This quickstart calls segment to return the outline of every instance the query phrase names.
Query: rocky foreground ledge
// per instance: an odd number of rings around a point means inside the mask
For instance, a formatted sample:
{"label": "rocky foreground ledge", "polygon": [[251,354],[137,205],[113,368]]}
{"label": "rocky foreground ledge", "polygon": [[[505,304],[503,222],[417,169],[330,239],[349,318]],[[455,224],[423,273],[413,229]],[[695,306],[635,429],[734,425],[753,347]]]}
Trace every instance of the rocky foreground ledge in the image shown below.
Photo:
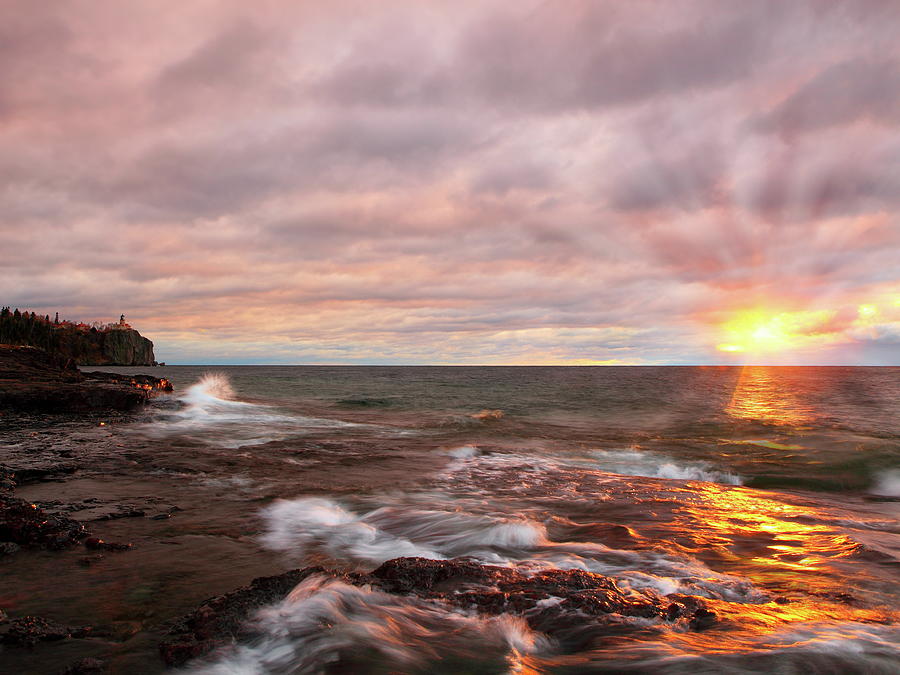
{"label": "rocky foreground ledge", "polygon": [[573,620],[580,624],[588,617],[601,622],[614,614],[631,617],[658,618],[669,621],[683,619],[691,630],[704,630],[717,622],[716,614],[707,609],[702,598],[684,595],[670,595],[663,598],[649,592],[625,592],[610,577],[578,570],[545,570],[530,576],[509,568],[481,564],[467,560],[435,560],[413,557],[389,560],[372,572],[343,574],[319,566],[293,570],[280,575],[254,579],[249,585],[206,601],[193,612],[175,623],[159,646],[161,656],[168,666],[178,666],[234,641],[251,641],[258,636],[251,618],[256,609],[282,601],[301,581],[312,576],[324,576],[357,586],[366,586],[389,593],[414,597],[489,616],[508,614],[524,617],[531,628],[551,636],[570,628]]}
{"label": "rocky foreground ledge", "polygon": [[20,411],[56,413],[87,412],[98,410],[131,410],[144,404],[153,396],[162,392],[171,392],[173,388],[168,380],[145,375],[128,376],[109,373],[82,373],[73,362],[34,347],[7,345],[0,345],[0,411]]}

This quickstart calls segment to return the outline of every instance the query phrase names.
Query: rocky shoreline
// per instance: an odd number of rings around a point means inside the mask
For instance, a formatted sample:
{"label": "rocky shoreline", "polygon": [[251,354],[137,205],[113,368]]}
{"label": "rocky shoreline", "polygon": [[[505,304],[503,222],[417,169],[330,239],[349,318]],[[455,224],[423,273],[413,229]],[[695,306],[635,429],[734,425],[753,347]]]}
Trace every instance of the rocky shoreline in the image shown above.
{"label": "rocky shoreline", "polygon": [[[174,389],[167,380],[144,375],[125,376],[113,373],[81,372],[72,360],[31,346],[0,345],[0,424],[22,414],[47,414],[53,418],[69,413],[104,413],[135,410],[157,395]],[[69,517],[58,509],[48,509],[15,496],[15,490],[19,485],[59,480],[77,471],[78,465],[54,462],[49,464],[14,466],[0,463],[0,558],[12,557],[22,549],[38,549],[56,551],[83,546],[86,552],[96,557],[99,552],[129,551],[132,544],[112,542],[93,536],[82,522]],[[26,615],[10,619],[0,607],[0,643],[6,648],[34,649],[39,643],[84,638],[96,633],[91,626],[68,626],[40,616]],[[72,664],[62,672],[70,674],[104,672],[103,662],[87,657]]]}
{"label": "rocky shoreline", "polygon": [[585,619],[600,624],[610,621],[612,615],[669,621],[683,621],[690,630],[705,630],[718,622],[716,613],[708,609],[704,600],[695,596],[670,595],[663,598],[649,591],[624,591],[609,577],[580,570],[547,570],[528,575],[511,568],[482,564],[465,559],[437,560],[415,557],[391,559],[370,573],[343,573],[316,566],[292,570],[279,575],[254,579],[250,584],[202,603],[195,611],[175,622],[159,646],[160,654],[168,667],[179,666],[229,644],[250,642],[261,637],[251,617],[257,609],[284,601],[296,586],[311,577],[320,577],[391,594],[441,604],[451,608],[484,616],[510,615],[522,617],[530,628],[552,638],[572,628],[572,622],[583,623]]}
{"label": "rocky shoreline", "polygon": [[0,345],[0,413],[17,412],[75,413],[102,410],[130,411],[145,404],[155,395],[172,391],[172,385],[166,379],[143,375],[126,376],[110,373],[80,371],[72,361],[37,348],[24,346]]}
{"label": "rocky shoreline", "polygon": [[[64,465],[36,469],[30,468],[16,469],[0,465],[0,559],[12,556],[24,548],[57,551],[83,546],[88,554],[103,551],[126,551],[132,548],[131,543],[112,543],[93,536],[84,524],[61,513],[48,511],[38,505],[14,496],[14,490],[20,484],[58,480],[59,476],[71,473],[75,468]],[[31,650],[41,643],[102,636],[104,632],[89,625],[69,626],[47,618],[28,614],[11,619],[0,607],[0,644],[5,648],[23,648]],[[85,658],[71,664],[62,672],[69,675],[105,672],[105,663],[93,658]],[[84,558],[85,564],[91,564],[92,558]]]}

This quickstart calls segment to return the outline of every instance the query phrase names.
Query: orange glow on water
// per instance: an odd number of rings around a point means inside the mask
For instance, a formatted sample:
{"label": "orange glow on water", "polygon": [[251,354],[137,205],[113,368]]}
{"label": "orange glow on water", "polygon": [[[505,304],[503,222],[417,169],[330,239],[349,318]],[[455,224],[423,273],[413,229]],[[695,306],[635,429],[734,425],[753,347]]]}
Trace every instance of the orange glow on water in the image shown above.
{"label": "orange glow on water", "polygon": [[764,366],[745,366],[741,370],[731,398],[725,410],[728,415],[737,419],[749,421],[758,421],[781,425],[800,425],[810,422],[815,416],[811,407],[800,399],[776,377],[772,369]]}
{"label": "orange glow on water", "polygon": [[[800,582],[806,587],[813,582],[805,577],[797,577],[798,573],[816,573],[834,559],[853,555],[860,546],[847,536],[838,533],[821,519],[821,514],[813,507],[799,506],[766,497],[763,493],[743,489],[727,488],[710,483],[695,485],[696,497],[681,510],[681,517],[703,522],[705,533],[693,536],[695,545],[701,548],[711,547],[739,568],[741,575],[761,584],[777,581],[791,585]],[[686,523],[683,531],[688,532],[696,528]],[[737,556],[735,549],[740,546],[743,550]]]}

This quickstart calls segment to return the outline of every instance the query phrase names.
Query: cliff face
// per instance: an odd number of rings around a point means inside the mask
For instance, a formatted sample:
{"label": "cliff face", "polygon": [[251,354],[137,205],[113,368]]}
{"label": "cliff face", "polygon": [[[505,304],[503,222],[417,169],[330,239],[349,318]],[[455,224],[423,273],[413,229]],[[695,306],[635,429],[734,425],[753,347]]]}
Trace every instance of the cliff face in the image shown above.
{"label": "cliff face", "polygon": [[136,331],[132,329],[119,329],[99,333],[99,354],[91,354],[85,359],[77,360],[78,365],[114,365],[137,366],[150,366],[155,365],[155,360],[152,341],[142,336]]}
{"label": "cliff face", "polygon": [[75,331],[67,330],[59,331],[57,335],[58,339],[50,351],[72,360],[78,365],[98,366],[107,365],[138,366],[151,366],[155,364],[153,343],[132,329],[115,329],[106,331],[89,330],[85,331],[81,330]]}
{"label": "cliff face", "polygon": [[0,343],[5,344],[37,347],[79,365],[155,366],[153,343],[128,326],[113,324],[103,328],[91,327],[81,324],[51,322],[48,317],[42,317],[27,313],[9,312],[7,307],[0,311]]}

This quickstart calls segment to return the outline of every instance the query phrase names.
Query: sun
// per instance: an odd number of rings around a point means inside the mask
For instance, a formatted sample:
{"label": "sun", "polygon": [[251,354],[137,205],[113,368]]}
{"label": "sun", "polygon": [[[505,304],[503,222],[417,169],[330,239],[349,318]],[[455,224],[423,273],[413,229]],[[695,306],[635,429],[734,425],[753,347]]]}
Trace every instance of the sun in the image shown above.
{"label": "sun", "polygon": [[720,330],[725,340],[717,345],[717,349],[724,352],[749,352],[759,354],[771,354],[789,351],[827,340],[830,334],[825,325],[834,317],[834,312],[823,310],[784,312],[774,312],[760,309],[738,311],[732,318],[721,325]]}

